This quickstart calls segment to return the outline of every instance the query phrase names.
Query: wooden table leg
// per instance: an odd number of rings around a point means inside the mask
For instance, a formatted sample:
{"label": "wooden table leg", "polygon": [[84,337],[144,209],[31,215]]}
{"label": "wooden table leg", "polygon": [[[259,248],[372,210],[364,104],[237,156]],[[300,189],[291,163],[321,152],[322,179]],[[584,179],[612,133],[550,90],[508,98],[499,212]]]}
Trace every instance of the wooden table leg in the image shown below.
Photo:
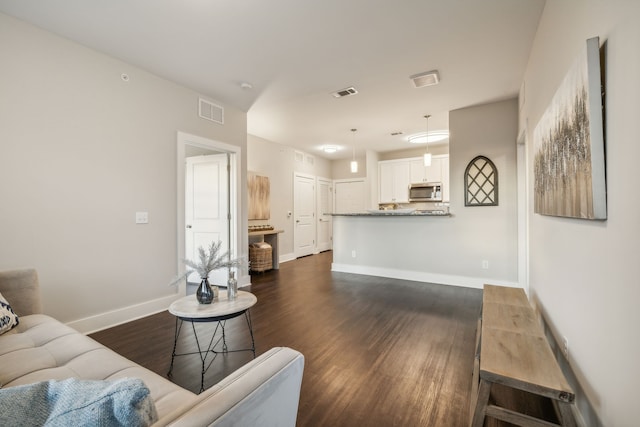
{"label": "wooden table leg", "polygon": [[489,399],[491,387],[491,383],[481,378],[478,392],[477,399],[472,421],[471,423],[471,427],[482,427],[484,422],[486,411],[487,406]]}
{"label": "wooden table leg", "polygon": [[477,400],[478,395],[479,379],[479,357],[477,354],[474,360],[474,368],[472,376],[472,386],[469,407],[469,422],[471,423],[475,411],[475,407]]}
{"label": "wooden table leg", "polygon": [[571,409],[571,404],[561,401],[557,401],[556,406],[559,413],[560,424],[565,427],[576,427],[577,425]]}
{"label": "wooden table leg", "polygon": [[472,375],[472,387],[469,406],[469,422],[471,422],[473,417],[478,390],[479,382],[480,357],[481,343],[481,328],[482,320],[483,319],[479,318],[477,324],[475,347],[475,352]]}

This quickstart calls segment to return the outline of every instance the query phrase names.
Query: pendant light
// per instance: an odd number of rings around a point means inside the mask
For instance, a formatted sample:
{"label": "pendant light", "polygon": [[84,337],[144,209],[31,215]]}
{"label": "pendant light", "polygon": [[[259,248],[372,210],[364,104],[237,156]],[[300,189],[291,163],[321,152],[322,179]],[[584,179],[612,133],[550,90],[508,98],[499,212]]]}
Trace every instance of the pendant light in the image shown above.
{"label": "pendant light", "polygon": [[353,137],[352,136],[352,141],[353,155],[352,160],[350,163],[350,169],[351,173],[357,173],[358,171],[358,164],[355,158],[355,133],[358,129],[352,128],[351,130]]}
{"label": "pendant light", "polygon": [[426,143],[426,152],[424,155],[424,166],[427,167],[431,166],[432,160],[431,152],[430,154],[428,149],[429,137],[429,131],[428,122],[430,115],[425,115],[424,117],[426,118],[427,122]]}

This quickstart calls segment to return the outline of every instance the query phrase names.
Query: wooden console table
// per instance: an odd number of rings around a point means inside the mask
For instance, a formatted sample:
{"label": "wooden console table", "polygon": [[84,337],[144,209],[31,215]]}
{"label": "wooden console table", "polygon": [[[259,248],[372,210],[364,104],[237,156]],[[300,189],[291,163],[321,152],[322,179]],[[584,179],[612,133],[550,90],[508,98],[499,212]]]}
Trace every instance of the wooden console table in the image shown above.
{"label": "wooden console table", "polygon": [[[482,317],[479,323],[479,335],[477,341],[478,351],[475,359],[471,407],[471,427],[482,427],[486,416],[521,426],[576,426],[571,409],[575,396],[564,376],[552,352],[548,342],[523,289],[484,285]],[[557,424],[522,413],[513,408],[507,408],[491,403],[491,392],[493,384],[499,384],[508,388],[520,390],[552,400],[561,424]]]}
{"label": "wooden console table", "polygon": [[260,239],[259,241],[267,242],[272,248],[272,269],[279,269],[279,261],[278,238],[278,234],[283,232],[283,230],[258,230],[256,231],[251,231],[248,233],[249,239],[249,244],[259,240],[256,237]]}

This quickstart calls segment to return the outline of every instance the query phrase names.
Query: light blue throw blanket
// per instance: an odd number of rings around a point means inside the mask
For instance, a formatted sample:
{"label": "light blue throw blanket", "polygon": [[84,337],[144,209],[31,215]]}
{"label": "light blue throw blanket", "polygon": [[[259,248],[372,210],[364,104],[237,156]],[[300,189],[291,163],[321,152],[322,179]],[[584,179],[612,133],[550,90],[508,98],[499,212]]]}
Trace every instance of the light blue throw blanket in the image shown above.
{"label": "light blue throw blanket", "polygon": [[148,388],[140,379],[128,378],[110,381],[81,380],[73,378],[61,381],[49,381],[0,389],[0,426],[8,427],[45,426],[49,427],[108,426],[148,426],[157,420],[157,414]]}

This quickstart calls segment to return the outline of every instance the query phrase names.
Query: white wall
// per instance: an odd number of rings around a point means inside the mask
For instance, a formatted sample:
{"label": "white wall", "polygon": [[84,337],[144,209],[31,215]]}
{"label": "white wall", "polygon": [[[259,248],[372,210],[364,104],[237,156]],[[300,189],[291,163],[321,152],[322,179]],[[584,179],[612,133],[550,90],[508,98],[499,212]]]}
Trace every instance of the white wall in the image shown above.
{"label": "white wall", "polygon": [[378,209],[378,182],[379,178],[378,171],[378,163],[380,160],[379,153],[372,150],[367,150],[366,155],[367,176],[368,200],[368,209]]}
{"label": "white wall", "polygon": [[[104,315],[112,322],[124,320],[118,313],[128,317],[147,314],[148,310],[166,308],[166,300],[175,296],[175,290],[167,286],[177,271],[176,226],[176,146],[177,130],[242,147],[242,177],[246,176],[246,113],[226,107],[224,126],[197,118],[198,94],[140,69],[4,15],[0,15],[0,199],[0,269],[35,267],[39,272],[46,313],[66,322]],[[149,211],[149,225],[135,225],[135,211]],[[246,180],[240,184],[243,209],[246,213]],[[130,82],[121,81],[122,72],[130,76]]]}
{"label": "white wall", "polygon": [[[450,113],[449,122],[452,136],[450,150],[451,204],[452,217],[334,217],[334,270],[480,288],[485,283],[517,286],[517,213],[516,170],[517,100],[505,101],[457,110]],[[465,207],[463,196],[463,175],[468,162],[480,154],[489,157],[499,169],[499,206],[485,207]],[[482,269],[482,260],[488,260],[489,269]],[[357,257],[352,257],[352,251],[356,251]]]}
{"label": "white wall", "polygon": [[[569,364],[579,384],[579,404],[590,426],[637,426],[640,415],[636,392],[640,386],[640,341],[637,330],[640,320],[639,252],[637,240],[640,235],[639,199],[636,180],[640,150],[639,138],[640,94],[640,2],[624,0],[586,0],[582,1],[547,1],[533,46],[525,76],[524,119],[529,142],[528,151],[529,161],[530,287],[533,298],[556,337],[567,336],[569,344]],[[604,47],[606,66],[606,159],[608,219],[604,222],[558,218],[533,214],[532,138],[535,127],[568,69],[588,39],[598,35]],[[585,409],[587,400],[594,409],[600,422]]]}
{"label": "white wall", "polygon": [[289,217],[288,212],[294,212],[293,190],[294,186],[293,181],[295,171],[319,177],[331,179],[331,162],[323,158],[314,156],[313,166],[305,162],[300,163],[295,161],[295,149],[290,147],[266,140],[253,135],[248,135],[248,170],[270,178],[270,202],[271,218],[267,221],[253,221],[249,222],[259,224],[268,223],[276,229],[281,229],[285,231],[279,234],[279,255],[282,262],[294,258],[294,221],[293,216]]}
{"label": "white wall", "polygon": [[[449,158],[450,168],[450,210],[454,213],[457,224],[456,236],[459,240],[460,249],[465,256],[469,268],[473,271],[480,266],[482,260],[489,260],[489,270],[481,272],[483,277],[494,278],[517,282],[517,201],[516,146],[517,124],[517,99],[503,101],[451,111],[449,116],[450,134]],[[464,207],[464,172],[469,162],[478,155],[483,155],[491,159],[498,171],[499,206],[486,206]]]}
{"label": "white wall", "polygon": [[331,172],[333,179],[343,179],[366,178],[370,172],[368,166],[368,162],[366,157],[356,157],[356,161],[358,162],[358,170],[355,174],[350,171],[350,164],[353,158],[335,160],[331,161]]}

